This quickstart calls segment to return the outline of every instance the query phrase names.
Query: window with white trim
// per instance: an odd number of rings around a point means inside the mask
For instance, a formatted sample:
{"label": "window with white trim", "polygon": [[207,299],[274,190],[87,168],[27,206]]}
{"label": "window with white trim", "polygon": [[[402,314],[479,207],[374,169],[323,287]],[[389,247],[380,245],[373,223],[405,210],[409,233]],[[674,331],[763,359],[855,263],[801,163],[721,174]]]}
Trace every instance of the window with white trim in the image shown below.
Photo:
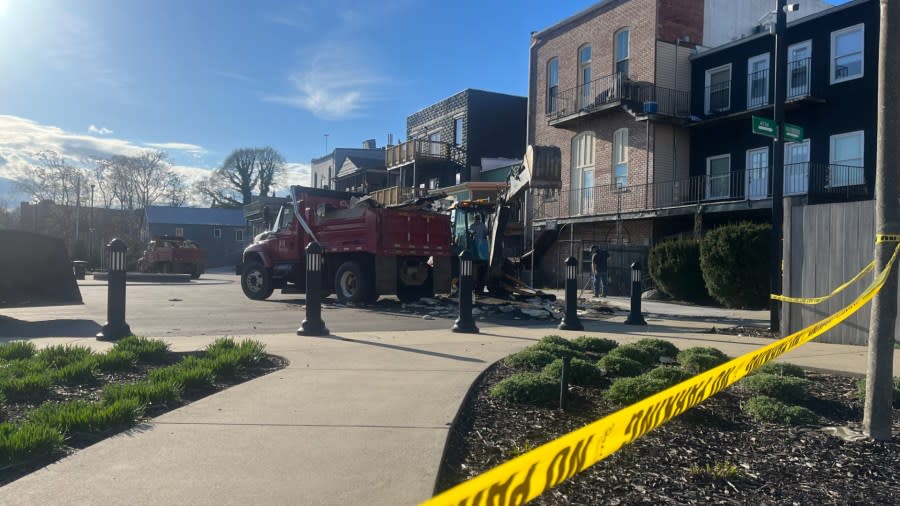
{"label": "window with white trim", "polygon": [[628,186],[628,144],[629,132],[627,128],[623,128],[615,131],[613,137],[613,155],[612,159],[614,183],[617,190]]}
{"label": "window with white trim", "polygon": [[766,53],[748,59],[747,100],[747,109],[757,108],[768,105],[769,101],[769,66],[770,56]]}
{"label": "window with white trim", "polygon": [[830,83],[834,84],[862,77],[863,73],[864,51],[864,24],[859,24],[854,26],[842,29],[831,33]]}
{"label": "window with white trim", "polygon": [[591,46],[588,44],[580,47],[578,51],[578,81],[580,90],[579,97],[579,107],[585,107],[589,105],[591,101],[591,61],[592,55]]}
{"label": "window with white trim", "polygon": [[235,232],[235,241],[240,242],[244,241],[244,230],[240,229],[237,229],[233,232]]}
{"label": "window with white trim", "polygon": [[828,182],[833,187],[856,185],[863,184],[864,146],[864,131],[857,131],[834,135],[830,137],[829,173]]}
{"label": "window with white trim", "polygon": [[214,228],[213,233],[214,238],[217,239],[221,239],[222,237],[222,229],[220,228]]}
{"label": "window with white trim", "polygon": [[559,78],[559,59],[554,57],[548,61],[547,68],[547,102],[546,113],[552,113],[557,112],[558,108]]}
{"label": "window with white trim", "polygon": [[788,47],[787,94],[787,99],[809,95],[810,91],[810,87],[812,40],[807,40],[802,42],[794,44]]}
{"label": "window with white trim", "polygon": [[730,196],[730,190],[731,172],[730,163],[731,159],[730,154],[707,157],[707,180],[706,184],[707,198],[712,199],[726,198]]}
{"label": "window with white trim", "polygon": [[614,37],[615,53],[615,72],[628,76],[628,64],[630,52],[629,30],[625,28],[616,33]]}
{"label": "window with white trim", "polygon": [[181,227],[176,227],[175,230],[175,236],[180,237],[184,237],[184,229]]}
{"label": "window with white trim", "polygon": [[594,190],[594,168],[595,136],[593,131],[587,131],[579,134],[572,140],[572,162],[570,183],[571,187],[571,206],[572,214],[583,214],[589,212],[592,208],[592,194]]}
{"label": "window with white trim", "polygon": [[731,63],[723,66],[705,71],[705,110],[706,114],[723,112],[730,110],[731,72]]}

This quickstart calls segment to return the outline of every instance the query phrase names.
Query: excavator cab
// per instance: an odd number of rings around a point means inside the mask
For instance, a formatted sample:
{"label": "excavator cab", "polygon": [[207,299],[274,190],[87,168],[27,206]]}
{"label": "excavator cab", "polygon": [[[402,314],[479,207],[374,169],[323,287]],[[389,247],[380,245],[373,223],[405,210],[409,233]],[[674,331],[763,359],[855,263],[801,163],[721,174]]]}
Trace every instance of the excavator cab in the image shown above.
{"label": "excavator cab", "polygon": [[[452,244],[454,256],[457,256],[464,251],[469,251],[472,257],[474,267],[473,282],[476,292],[480,293],[485,287],[490,248],[492,215],[495,210],[495,204],[485,199],[456,202],[450,209],[452,228]],[[458,262],[454,262],[453,279],[457,279]]]}

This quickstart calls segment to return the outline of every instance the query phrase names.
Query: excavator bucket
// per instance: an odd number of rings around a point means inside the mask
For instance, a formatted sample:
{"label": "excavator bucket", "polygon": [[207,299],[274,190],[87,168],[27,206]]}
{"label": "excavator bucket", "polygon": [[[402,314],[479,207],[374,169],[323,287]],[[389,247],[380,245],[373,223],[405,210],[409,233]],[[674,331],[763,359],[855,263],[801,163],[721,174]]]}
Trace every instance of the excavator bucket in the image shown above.
{"label": "excavator bucket", "polygon": [[83,302],[65,246],[61,239],[24,231],[0,230],[0,307],[29,305],[36,306],[79,304]]}

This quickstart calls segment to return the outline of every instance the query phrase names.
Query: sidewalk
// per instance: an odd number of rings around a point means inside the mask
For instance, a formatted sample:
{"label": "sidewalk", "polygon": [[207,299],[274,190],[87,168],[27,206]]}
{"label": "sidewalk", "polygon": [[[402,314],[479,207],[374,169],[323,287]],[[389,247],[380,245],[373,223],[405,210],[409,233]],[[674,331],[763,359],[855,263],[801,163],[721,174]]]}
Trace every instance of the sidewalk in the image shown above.
{"label": "sidewalk", "polygon": [[[648,327],[632,327],[608,321],[585,321],[586,332],[563,332],[553,328],[516,328],[484,325],[478,335],[454,334],[447,331],[356,333],[320,338],[282,334],[261,338],[269,352],[289,359],[288,368],[234,387],[164,415],[130,431],[94,445],[0,489],[0,504],[277,504],[343,505],[352,504],[400,505],[414,504],[430,497],[450,424],[471,383],[489,364],[552,333],[572,338],[585,334],[630,342],[649,336],[669,339],[679,347],[714,346],[733,356],[771,342],[766,339],[697,333],[706,323],[652,319]],[[811,343],[788,354],[786,360],[804,366],[864,375],[867,349],[853,346]],[[170,340],[175,351],[197,350],[212,341],[213,337]],[[76,343],[104,349],[111,345],[90,339],[42,339],[41,344]],[[895,352],[895,369],[900,363],[900,353]]]}

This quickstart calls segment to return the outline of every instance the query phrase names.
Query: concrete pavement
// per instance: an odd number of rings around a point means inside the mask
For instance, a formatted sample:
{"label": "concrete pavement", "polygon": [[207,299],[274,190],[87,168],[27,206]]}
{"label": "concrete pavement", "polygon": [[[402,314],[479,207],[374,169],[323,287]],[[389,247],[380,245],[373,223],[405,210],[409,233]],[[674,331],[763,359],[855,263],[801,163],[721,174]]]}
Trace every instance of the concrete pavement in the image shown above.
{"label": "concrete pavement", "polygon": [[[646,337],[666,338],[680,347],[714,346],[735,357],[772,341],[765,339],[701,333],[710,322],[650,318],[648,327],[629,327],[613,320],[585,320],[586,332],[563,332],[549,326],[542,328],[483,327],[481,335],[453,334],[445,330],[346,333],[324,338],[297,337],[294,333],[254,337],[266,343],[269,352],[289,359],[289,367],[218,393],[157,418],[134,429],[94,445],[0,489],[0,504],[366,504],[391,505],[414,504],[430,497],[449,426],[469,386],[482,370],[501,357],[524,348],[549,333],[571,338],[586,334],[630,342]],[[785,360],[805,366],[863,375],[867,364],[865,347],[811,343],[786,355]],[[167,338],[175,351],[200,350],[215,337]],[[89,339],[43,339],[40,346],[59,342],[87,344],[100,350],[112,345]],[[895,369],[900,363],[900,354],[895,352]]]}

